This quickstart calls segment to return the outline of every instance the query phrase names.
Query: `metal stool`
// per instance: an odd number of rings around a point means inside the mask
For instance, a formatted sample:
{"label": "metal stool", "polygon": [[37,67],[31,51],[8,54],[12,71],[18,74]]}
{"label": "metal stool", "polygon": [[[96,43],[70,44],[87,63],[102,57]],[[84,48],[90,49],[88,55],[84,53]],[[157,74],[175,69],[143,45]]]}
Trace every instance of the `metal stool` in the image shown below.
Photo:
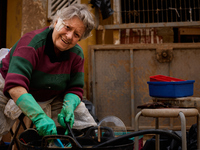
{"label": "metal stool", "polygon": [[[197,116],[197,142],[197,148],[200,150],[200,141],[199,143],[200,137],[200,116],[198,110],[195,108],[162,108],[158,109],[143,109],[139,112],[137,114],[135,118],[135,131],[138,131],[139,129],[139,117],[141,116],[148,117],[152,117],[156,118],[156,129],[160,128],[159,127],[158,117],[163,118],[180,117],[181,121],[182,142],[182,150],[187,150],[186,130],[186,121],[185,117],[188,117]],[[155,144],[156,150],[159,150],[160,147],[159,142],[159,135],[156,135],[156,146]],[[138,137],[135,137],[135,150],[138,150]]]}

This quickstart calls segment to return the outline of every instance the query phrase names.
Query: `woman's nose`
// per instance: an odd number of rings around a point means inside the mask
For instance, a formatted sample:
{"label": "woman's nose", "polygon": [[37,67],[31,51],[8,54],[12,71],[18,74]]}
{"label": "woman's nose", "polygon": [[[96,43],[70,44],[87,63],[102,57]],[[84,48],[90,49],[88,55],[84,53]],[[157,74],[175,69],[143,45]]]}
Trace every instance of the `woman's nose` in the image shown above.
{"label": "woman's nose", "polygon": [[68,39],[72,39],[73,37],[73,31],[68,31],[66,34]]}

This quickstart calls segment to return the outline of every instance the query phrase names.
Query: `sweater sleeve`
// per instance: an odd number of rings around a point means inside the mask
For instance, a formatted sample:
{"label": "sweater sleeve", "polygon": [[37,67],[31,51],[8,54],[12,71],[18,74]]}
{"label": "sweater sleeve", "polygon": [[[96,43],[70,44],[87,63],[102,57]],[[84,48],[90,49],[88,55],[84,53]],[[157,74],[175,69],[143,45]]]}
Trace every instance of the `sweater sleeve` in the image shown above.
{"label": "sweater sleeve", "polygon": [[33,68],[36,66],[36,63],[38,59],[38,57],[34,48],[33,47],[25,46],[21,46],[12,51],[11,49],[10,60],[10,62],[8,72],[6,76],[5,81],[4,94],[9,97],[10,97],[7,91],[12,88],[16,86],[20,86],[24,87],[28,92],[29,90],[29,88],[30,80]]}

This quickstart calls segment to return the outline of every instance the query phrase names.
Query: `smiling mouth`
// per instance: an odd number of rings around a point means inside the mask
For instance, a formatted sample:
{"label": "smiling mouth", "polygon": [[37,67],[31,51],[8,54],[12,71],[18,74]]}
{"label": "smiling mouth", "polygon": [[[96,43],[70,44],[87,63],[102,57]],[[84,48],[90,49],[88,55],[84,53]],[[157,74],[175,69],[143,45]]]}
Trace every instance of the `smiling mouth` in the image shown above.
{"label": "smiling mouth", "polygon": [[61,37],[61,39],[65,44],[69,44],[69,42],[68,42]]}

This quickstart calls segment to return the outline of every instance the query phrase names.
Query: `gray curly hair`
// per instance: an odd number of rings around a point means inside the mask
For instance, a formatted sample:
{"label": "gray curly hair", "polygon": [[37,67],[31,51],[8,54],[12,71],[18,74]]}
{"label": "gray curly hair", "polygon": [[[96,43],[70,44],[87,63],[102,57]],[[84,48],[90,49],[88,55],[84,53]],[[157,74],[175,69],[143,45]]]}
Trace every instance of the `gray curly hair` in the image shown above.
{"label": "gray curly hair", "polygon": [[84,25],[86,28],[86,29],[80,40],[83,39],[85,39],[90,36],[91,31],[94,29],[95,25],[94,19],[92,14],[90,12],[87,5],[85,4],[73,4],[67,7],[57,11],[55,15],[54,14],[53,19],[50,26],[48,27],[53,28],[54,28],[54,23],[59,19],[57,18],[61,18],[63,20],[68,20],[74,17],[75,16],[76,16],[81,20],[82,20]]}

